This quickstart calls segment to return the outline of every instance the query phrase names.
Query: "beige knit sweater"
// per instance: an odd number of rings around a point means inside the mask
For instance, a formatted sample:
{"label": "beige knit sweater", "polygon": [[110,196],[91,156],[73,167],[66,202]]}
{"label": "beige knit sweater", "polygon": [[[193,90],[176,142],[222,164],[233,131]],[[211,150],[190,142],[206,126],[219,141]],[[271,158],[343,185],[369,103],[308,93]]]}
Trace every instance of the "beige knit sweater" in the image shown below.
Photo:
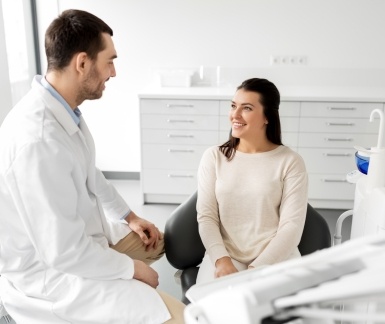
{"label": "beige knit sweater", "polygon": [[308,181],[305,165],[301,156],[287,147],[281,146],[269,152],[250,154],[237,151],[233,159],[229,163],[216,145],[206,150],[202,157],[198,172],[198,196],[197,207],[199,230],[204,245],[213,263],[221,257],[228,256],[242,263],[256,267],[277,263],[300,255],[297,247],[301,237],[306,216]]}

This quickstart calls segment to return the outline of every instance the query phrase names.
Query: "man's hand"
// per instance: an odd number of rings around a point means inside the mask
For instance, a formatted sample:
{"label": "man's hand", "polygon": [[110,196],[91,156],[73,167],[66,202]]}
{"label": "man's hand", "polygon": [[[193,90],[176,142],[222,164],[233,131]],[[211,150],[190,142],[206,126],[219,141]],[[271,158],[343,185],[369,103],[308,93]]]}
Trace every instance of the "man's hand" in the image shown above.
{"label": "man's hand", "polygon": [[238,271],[232,262],[230,257],[223,257],[219,259],[218,259],[215,264],[216,269],[215,272],[215,276],[216,278],[220,277],[234,273],[238,272]]}
{"label": "man's hand", "polygon": [[141,239],[146,246],[146,250],[152,248],[156,249],[158,245],[159,240],[163,239],[163,235],[155,225],[148,221],[139,217],[133,212],[131,211],[129,215],[125,219],[132,230],[133,231],[138,234]]}
{"label": "man's hand", "polygon": [[156,288],[159,284],[158,278],[159,278],[158,274],[155,270],[148,266],[143,262],[139,260],[133,260],[134,262],[134,274],[133,278],[143,282],[149,285],[154,288]]}

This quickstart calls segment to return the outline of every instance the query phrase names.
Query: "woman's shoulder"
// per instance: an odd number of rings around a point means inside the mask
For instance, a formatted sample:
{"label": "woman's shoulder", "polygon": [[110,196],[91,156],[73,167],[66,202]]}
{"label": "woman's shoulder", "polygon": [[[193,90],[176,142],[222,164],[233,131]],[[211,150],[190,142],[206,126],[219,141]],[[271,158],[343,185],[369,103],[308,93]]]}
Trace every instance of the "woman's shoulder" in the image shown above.
{"label": "woman's shoulder", "polygon": [[287,146],[282,146],[284,145],[280,146],[280,151],[283,161],[285,161],[285,163],[290,163],[288,164],[294,165],[301,169],[306,169],[305,167],[305,163],[302,156],[297,152],[291,148]]}
{"label": "woman's shoulder", "polygon": [[219,155],[217,154],[221,153],[219,145],[213,145],[215,146],[211,146],[205,149],[204,154],[215,155]]}

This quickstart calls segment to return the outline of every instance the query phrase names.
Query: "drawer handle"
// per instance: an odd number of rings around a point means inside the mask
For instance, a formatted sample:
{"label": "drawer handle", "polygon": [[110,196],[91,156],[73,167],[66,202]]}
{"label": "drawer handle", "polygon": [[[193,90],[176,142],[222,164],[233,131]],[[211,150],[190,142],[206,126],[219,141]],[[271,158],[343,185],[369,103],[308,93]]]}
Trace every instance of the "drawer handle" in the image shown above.
{"label": "drawer handle", "polygon": [[354,123],[350,122],[351,123],[340,123],[330,122],[325,123],[329,126],[354,126]]}
{"label": "drawer handle", "polygon": [[190,149],[168,149],[168,152],[173,153],[194,153],[194,150]]}
{"label": "drawer handle", "polygon": [[195,178],[193,177],[195,176],[191,175],[188,174],[184,175],[168,174],[168,177],[171,178]]}
{"label": "drawer handle", "polygon": [[349,153],[325,153],[322,155],[326,156],[333,157],[349,157],[352,155]]}
{"label": "drawer handle", "polygon": [[344,183],[348,181],[345,179],[322,179],[323,182],[331,182]]}
{"label": "drawer handle", "polygon": [[188,104],[167,104],[167,108],[194,108],[194,105]]}
{"label": "drawer handle", "polygon": [[348,111],[356,110],[356,108],[354,107],[328,107],[329,110],[344,110],[342,111],[350,110]]}
{"label": "drawer handle", "polygon": [[172,138],[194,138],[194,135],[185,135],[181,134],[183,135],[173,134],[167,134],[167,137]]}
{"label": "drawer handle", "polygon": [[194,123],[194,120],[180,120],[172,119],[168,119],[167,122],[170,123]]}
{"label": "drawer handle", "polygon": [[351,141],[354,139],[350,138],[324,138],[326,142],[327,141],[344,141],[342,142]]}

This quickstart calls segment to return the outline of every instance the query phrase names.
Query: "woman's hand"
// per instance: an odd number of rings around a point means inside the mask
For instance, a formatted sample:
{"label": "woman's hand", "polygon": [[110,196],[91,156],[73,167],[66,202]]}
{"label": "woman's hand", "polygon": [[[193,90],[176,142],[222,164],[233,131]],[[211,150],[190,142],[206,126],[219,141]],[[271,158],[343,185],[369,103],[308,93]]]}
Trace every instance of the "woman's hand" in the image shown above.
{"label": "woman's hand", "polygon": [[228,275],[234,273],[238,272],[238,271],[232,262],[230,257],[223,257],[219,259],[218,259],[215,264],[216,269],[215,270],[215,277],[217,278]]}
{"label": "woman's hand", "polygon": [[156,249],[160,240],[163,238],[163,234],[159,230],[154,224],[146,220],[139,217],[133,212],[131,211],[129,215],[125,219],[132,230],[133,231],[138,234],[141,239],[146,246],[146,250],[151,248]]}

